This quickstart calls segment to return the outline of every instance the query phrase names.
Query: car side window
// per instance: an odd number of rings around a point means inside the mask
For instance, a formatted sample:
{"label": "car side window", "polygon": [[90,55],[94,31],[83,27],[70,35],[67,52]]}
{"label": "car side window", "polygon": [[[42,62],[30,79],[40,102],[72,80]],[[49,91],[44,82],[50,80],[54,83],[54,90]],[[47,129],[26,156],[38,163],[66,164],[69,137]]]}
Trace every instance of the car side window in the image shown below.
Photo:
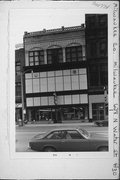
{"label": "car side window", "polygon": [[74,130],[70,130],[66,132],[70,135],[71,139],[83,139],[83,136],[78,132]]}
{"label": "car side window", "polygon": [[60,131],[55,131],[51,133],[45,138],[50,139],[62,139],[63,137],[62,136],[62,132]]}

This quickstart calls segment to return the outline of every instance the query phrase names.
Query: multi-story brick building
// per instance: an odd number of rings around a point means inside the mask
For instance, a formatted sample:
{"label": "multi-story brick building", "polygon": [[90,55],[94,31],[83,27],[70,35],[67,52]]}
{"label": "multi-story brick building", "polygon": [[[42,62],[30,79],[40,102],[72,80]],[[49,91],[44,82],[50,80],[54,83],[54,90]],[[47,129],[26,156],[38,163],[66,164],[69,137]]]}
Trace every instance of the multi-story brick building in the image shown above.
{"label": "multi-story brick building", "polygon": [[22,102],[21,87],[21,72],[23,68],[25,60],[24,56],[25,52],[24,54],[24,48],[20,45],[18,46],[17,44],[17,47],[15,51],[15,96],[16,112],[16,121],[19,121],[17,120],[22,118]]}
{"label": "multi-story brick building", "polygon": [[48,30],[44,29],[43,31],[35,32],[25,32],[24,36],[25,62],[24,73],[25,71],[25,96],[27,119],[32,120],[39,120],[52,118],[56,120],[55,115],[57,115],[57,121],[66,120],[79,120],[88,121],[88,91],[87,70],[87,66],[85,48],[85,29],[84,24],[80,26],[70,27],[60,27],[62,28]]}
{"label": "multi-story brick building", "polygon": [[89,97],[89,118],[95,120],[101,119],[102,120],[106,118],[108,114],[107,113],[107,100],[108,80],[108,24],[107,15],[105,14],[86,14],[85,20],[86,28],[85,32],[86,42],[86,55],[88,67],[88,85],[89,93],[88,91]]}

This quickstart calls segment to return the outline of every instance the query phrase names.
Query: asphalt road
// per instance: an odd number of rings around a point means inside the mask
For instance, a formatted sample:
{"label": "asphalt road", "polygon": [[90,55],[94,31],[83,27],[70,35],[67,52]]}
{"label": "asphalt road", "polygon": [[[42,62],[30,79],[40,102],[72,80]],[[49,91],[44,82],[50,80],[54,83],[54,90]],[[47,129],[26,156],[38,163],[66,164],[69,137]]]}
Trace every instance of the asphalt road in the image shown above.
{"label": "asphalt road", "polygon": [[49,125],[45,124],[39,124],[41,125],[32,124],[34,125],[30,124],[32,125],[26,125],[22,127],[16,126],[16,152],[27,152],[32,151],[29,148],[29,142],[31,138],[35,136],[35,135],[39,133],[43,133],[56,128],[61,127],[78,127],[78,125],[83,128],[87,130],[89,132],[93,133],[93,132],[103,136],[108,136],[108,127],[98,127],[92,124],[47,124]]}

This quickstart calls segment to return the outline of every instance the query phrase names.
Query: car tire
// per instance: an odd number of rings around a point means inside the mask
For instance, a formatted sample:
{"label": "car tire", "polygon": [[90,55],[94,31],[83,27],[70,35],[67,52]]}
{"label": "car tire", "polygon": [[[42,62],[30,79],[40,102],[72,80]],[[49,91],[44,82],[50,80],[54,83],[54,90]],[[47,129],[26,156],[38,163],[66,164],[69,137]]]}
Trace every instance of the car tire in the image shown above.
{"label": "car tire", "polygon": [[106,146],[104,147],[102,147],[98,148],[98,151],[108,151],[108,147]]}
{"label": "car tire", "polygon": [[56,151],[55,148],[51,147],[46,147],[45,149],[44,147],[44,152],[55,152]]}

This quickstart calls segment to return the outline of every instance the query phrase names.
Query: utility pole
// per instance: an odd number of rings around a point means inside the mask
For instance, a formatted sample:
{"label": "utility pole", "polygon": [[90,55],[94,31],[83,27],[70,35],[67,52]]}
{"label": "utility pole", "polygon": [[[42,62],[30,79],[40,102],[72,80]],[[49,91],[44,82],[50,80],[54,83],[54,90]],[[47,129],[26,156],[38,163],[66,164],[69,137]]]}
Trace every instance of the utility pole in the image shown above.
{"label": "utility pole", "polygon": [[24,74],[29,71],[31,71],[32,74],[33,72],[33,70],[31,69],[29,69],[25,71],[21,71],[21,90],[22,104],[22,115],[21,126],[25,125],[24,124],[25,116],[26,112],[24,98]]}
{"label": "utility pole", "polygon": [[106,110],[108,109],[106,109],[108,101],[107,98],[107,88],[108,87],[104,86],[104,117],[105,121],[107,117],[106,116]]}
{"label": "utility pole", "polygon": [[57,123],[58,122],[57,115],[57,95],[55,91],[53,94],[54,98],[55,110],[55,118],[54,123]]}

